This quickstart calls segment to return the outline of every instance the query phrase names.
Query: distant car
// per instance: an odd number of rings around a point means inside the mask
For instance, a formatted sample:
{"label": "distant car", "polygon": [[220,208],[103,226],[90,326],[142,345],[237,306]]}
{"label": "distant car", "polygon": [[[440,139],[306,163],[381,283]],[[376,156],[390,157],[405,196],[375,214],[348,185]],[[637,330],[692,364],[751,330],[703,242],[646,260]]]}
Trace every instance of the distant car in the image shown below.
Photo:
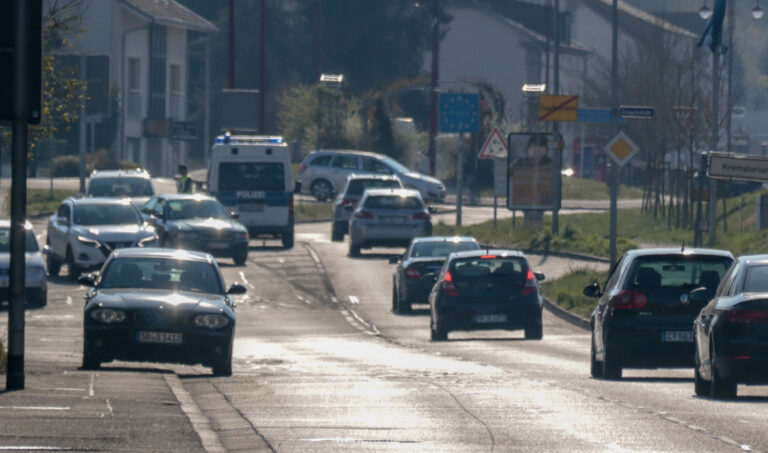
{"label": "distant car", "polygon": [[246,288],[238,283],[225,290],[224,280],[213,257],[204,253],[163,249],[134,249],[118,250],[112,253],[98,276],[91,274],[80,276],[78,282],[91,287],[85,295],[83,369],[98,369],[102,363],[116,360],[199,364],[212,367],[214,375],[232,375],[232,351],[235,328],[235,319],[233,295],[245,293]]}
{"label": "distant car", "polygon": [[448,255],[455,252],[479,250],[480,246],[474,238],[470,237],[423,237],[413,239],[404,256],[390,260],[398,264],[393,274],[392,310],[396,313],[409,313],[413,302],[427,302],[430,292],[435,283],[439,271]]}
{"label": "distant car", "polygon": [[366,189],[377,188],[401,188],[403,187],[400,181],[396,176],[390,175],[362,174],[350,174],[347,178],[344,188],[337,197],[334,203],[333,210],[333,218],[331,235],[332,241],[342,241],[347,231],[349,218],[361,197]]}
{"label": "distant car", "polygon": [[48,272],[53,276],[58,276],[62,264],[68,265],[70,279],[76,279],[82,271],[100,267],[112,251],[120,248],[157,246],[158,238],[154,227],[145,222],[139,211],[128,199],[102,198],[68,198],[62,202],[58,209],[49,219],[47,231],[47,243],[51,250],[47,257]]}
{"label": "distant car", "polygon": [[445,341],[449,332],[498,329],[511,330],[524,330],[526,339],[537,340],[543,338],[542,315],[543,300],[537,282],[544,279],[544,275],[533,271],[524,254],[518,251],[486,249],[482,250],[452,253],[444,263],[429,296],[430,310],[430,336],[433,341]]}
{"label": "distant car", "polygon": [[247,261],[249,236],[246,228],[232,216],[221,203],[211,196],[199,194],[170,194],[155,196],[145,206],[142,212],[150,217],[150,221],[157,229],[160,243],[162,247],[176,248],[206,252],[218,257],[231,257],[237,266],[242,266]]}
{"label": "distant car", "polygon": [[349,174],[362,172],[369,173],[393,175],[397,176],[405,187],[418,190],[424,200],[441,202],[445,200],[446,192],[445,187],[442,182],[435,178],[412,171],[400,163],[385,155],[370,152],[351,150],[320,150],[311,152],[300,165],[298,180],[302,181],[302,191],[312,195],[318,200],[323,201],[333,197],[342,189]]}
{"label": "distant car", "polygon": [[367,189],[349,220],[349,256],[360,256],[360,248],[369,248],[375,246],[399,246],[406,247],[414,237],[431,236],[432,232],[431,216],[418,191],[406,189]]}
{"label": "distant car", "polygon": [[700,395],[710,395],[715,398],[736,398],[738,383],[759,384],[768,384],[768,255],[739,256],[724,276],[716,292],[709,288],[700,288],[691,292],[689,298],[693,304],[706,304],[693,323],[695,348],[695,394]]}
{"label": "distant car", "polygon": [[[47,273],[45,261],[43,257],[43,251],[39,245],[31,224],[27,221],[25,225],[25,265],[26,269],[25,278],[25,294],[27,307],[44,307],[47,303]],[[10,220],[0,220],[0,300],[9,301],[10,242]]]}
{"label": "distant car", "polygon": [[620,380],[623,368],[693,367],[694,351],[692,324],[704,304],[690,299],[689,293],[696,288],[705,287],[714,290],[733,261],[733,255],[727,251],[708,249],[685,249],[655,248],[631,250],[625,253],[613,268],[603,289],[596,282],[584,289],[584,295],[600,299],[591,316],[592,337],[591,350],[591,376]]}
{"label": "distant car", "polygon": [[149,173],[141,169],[134,170],[116,170],[94,171],[91,175],[88,182],[85,196],[90,197],[115,198],[130,198],[132,202],[137,208],[141,208],[155,193]]}

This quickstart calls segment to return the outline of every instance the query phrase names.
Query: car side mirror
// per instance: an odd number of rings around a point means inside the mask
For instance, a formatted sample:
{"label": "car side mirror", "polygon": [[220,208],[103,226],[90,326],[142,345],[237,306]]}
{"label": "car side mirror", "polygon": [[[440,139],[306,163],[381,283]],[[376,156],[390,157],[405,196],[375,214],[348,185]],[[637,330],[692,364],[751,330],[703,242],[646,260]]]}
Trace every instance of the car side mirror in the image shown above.
{"label": "car side mirror", "polygon": [[237,220],[238,218],[239,220],[239,213],[234,211],[230,212],[230,218]]}
{"label": "car side mirror", "polygon": [[398,264],[400,261],[400,257],[393,257],[389,258],[389,264]]}
{"label": "car side mirror", "polygon": [[600,297],[602,295],[599,284],[597,282],[593,282],[592,284],[584,288],[582,292],[584,296],[596,298]]}
{"label": "car side mirror", "polygon": [[227,294],[234,295],[244,294],[247,292],[247,288],[241,284],[237,283],[233,283],[230,287],[227,292]]}
{"label": "car side mirror", "polygon": [[296,181],[295,184],[294,192],[297,193],[301,193],[302,187],[302,182],[300,181]]}
{"label": "car side mirror", "polygon": [[83,274],[85,275],[80,275],[77,280],[78,283],[85,286],[89,286],[91,287],[95,286],[96,280],[96,276],[92,274]]}
{"label": "car side mirror", "polygon": [[544,274],[542,273],[534,272],[534,275],[537,281],[544,281],[546,278]]}
{"label": "car side mirror", "polygon": [[437,212],[437,208],[435,206],[431,206],[431,205],[427,207],[429,213],[431,214],[435,214]]}
{"label": "car side mirror", "polygon": [[709,289],[705,287],[701,287],[693,290],[688,294],[688,300],[695,303],[700,304],[705,304],[709,301],[713,294],[713,290]]}

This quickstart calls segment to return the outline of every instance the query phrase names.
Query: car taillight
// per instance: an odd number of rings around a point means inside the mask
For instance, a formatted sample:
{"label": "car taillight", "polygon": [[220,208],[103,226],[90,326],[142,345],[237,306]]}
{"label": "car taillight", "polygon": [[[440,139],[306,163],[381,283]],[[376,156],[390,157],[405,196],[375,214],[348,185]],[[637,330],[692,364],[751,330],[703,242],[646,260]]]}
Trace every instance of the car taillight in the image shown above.
{"label": "car taillight", "polygon": [[307,166],[303,164],[301,164],[299,170],[299,174],[302,174],[307,168]]}
{"label": "car taillight", "polygon": [[441,288],[443,293],[448,296],[460,296],[452,280],[452,276],[449,270],[445,275]]}
{"label": "car taillight", "polygon": [[634,310],[644,308],[647,304],[647,298],[642,292],[631,290],[621,290],[616,296],[612,297],[610,302],[615,310]]}
{"label": "car taillight", "polygon": [[358,218],[364,219],[367,218],[373,218],[373,214],[367,211],[363,211],[356,212],[355,217]]}
{"label": "car taillight", "polygon": [[413,219],[420,220],[428,220],[430,219],[430,215],[428,213],[424,212],[420,212],[413,215]]}
{"label": "car taillight", "polygon": [[342,206],[353,205],[354,205],[356,201],[355,199],[346,198],[342,200]]}
{"label": "car taillight", "polygon": [[407,279],[416,280],[421,279],[421,275],[418,269],[417,269],[413,267],[407,267],[404,272]]}
{"label": "car taillight", "polygon": [[522,295],[530,295],[535,293],[537,289],[536,278],[532,271],[529,269],[527,273],[526,281],[524,286],[522,290]]}
{"label": "car taillight", "polygon": [[750,323],[758,321],[763,321],[768,320],[768,312],[762,311],[738,310],[733,310],[728,312],[728,318],[730,322],[741,323]]}

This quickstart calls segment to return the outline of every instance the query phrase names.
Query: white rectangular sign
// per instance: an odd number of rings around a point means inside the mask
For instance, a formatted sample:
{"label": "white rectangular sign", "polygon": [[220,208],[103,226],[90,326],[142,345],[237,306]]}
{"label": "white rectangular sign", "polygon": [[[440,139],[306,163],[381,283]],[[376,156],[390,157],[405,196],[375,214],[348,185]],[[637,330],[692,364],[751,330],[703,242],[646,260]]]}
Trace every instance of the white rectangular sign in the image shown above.
{"label": "white rectangular sign", "polygon": [[764,182],[768,182],[768,158],[757,156],[741,154],[709,152],[709,161],[708,176],[717,179],[727,179],[753,181]]}

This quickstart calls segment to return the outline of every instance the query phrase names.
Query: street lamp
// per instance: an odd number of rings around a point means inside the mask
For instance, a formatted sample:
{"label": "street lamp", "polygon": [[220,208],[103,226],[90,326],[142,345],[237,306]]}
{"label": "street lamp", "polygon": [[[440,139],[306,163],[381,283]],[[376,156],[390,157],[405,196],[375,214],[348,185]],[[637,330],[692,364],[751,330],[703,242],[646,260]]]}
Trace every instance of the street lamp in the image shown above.
{"label": "street lamp", "polygon": [[699,10],[699,15],[701,19],[705,20],[709,19],[712,15],[713,11],[708,5],[704,4]]}
{"label": "street lamp", "polygon": [[752,10],[752,14],[753,18],[757,19],[761,19],[764,15],[764,10],[760,7],[759,2],[759,0],[756,0],[756,4],[754,8]]}

